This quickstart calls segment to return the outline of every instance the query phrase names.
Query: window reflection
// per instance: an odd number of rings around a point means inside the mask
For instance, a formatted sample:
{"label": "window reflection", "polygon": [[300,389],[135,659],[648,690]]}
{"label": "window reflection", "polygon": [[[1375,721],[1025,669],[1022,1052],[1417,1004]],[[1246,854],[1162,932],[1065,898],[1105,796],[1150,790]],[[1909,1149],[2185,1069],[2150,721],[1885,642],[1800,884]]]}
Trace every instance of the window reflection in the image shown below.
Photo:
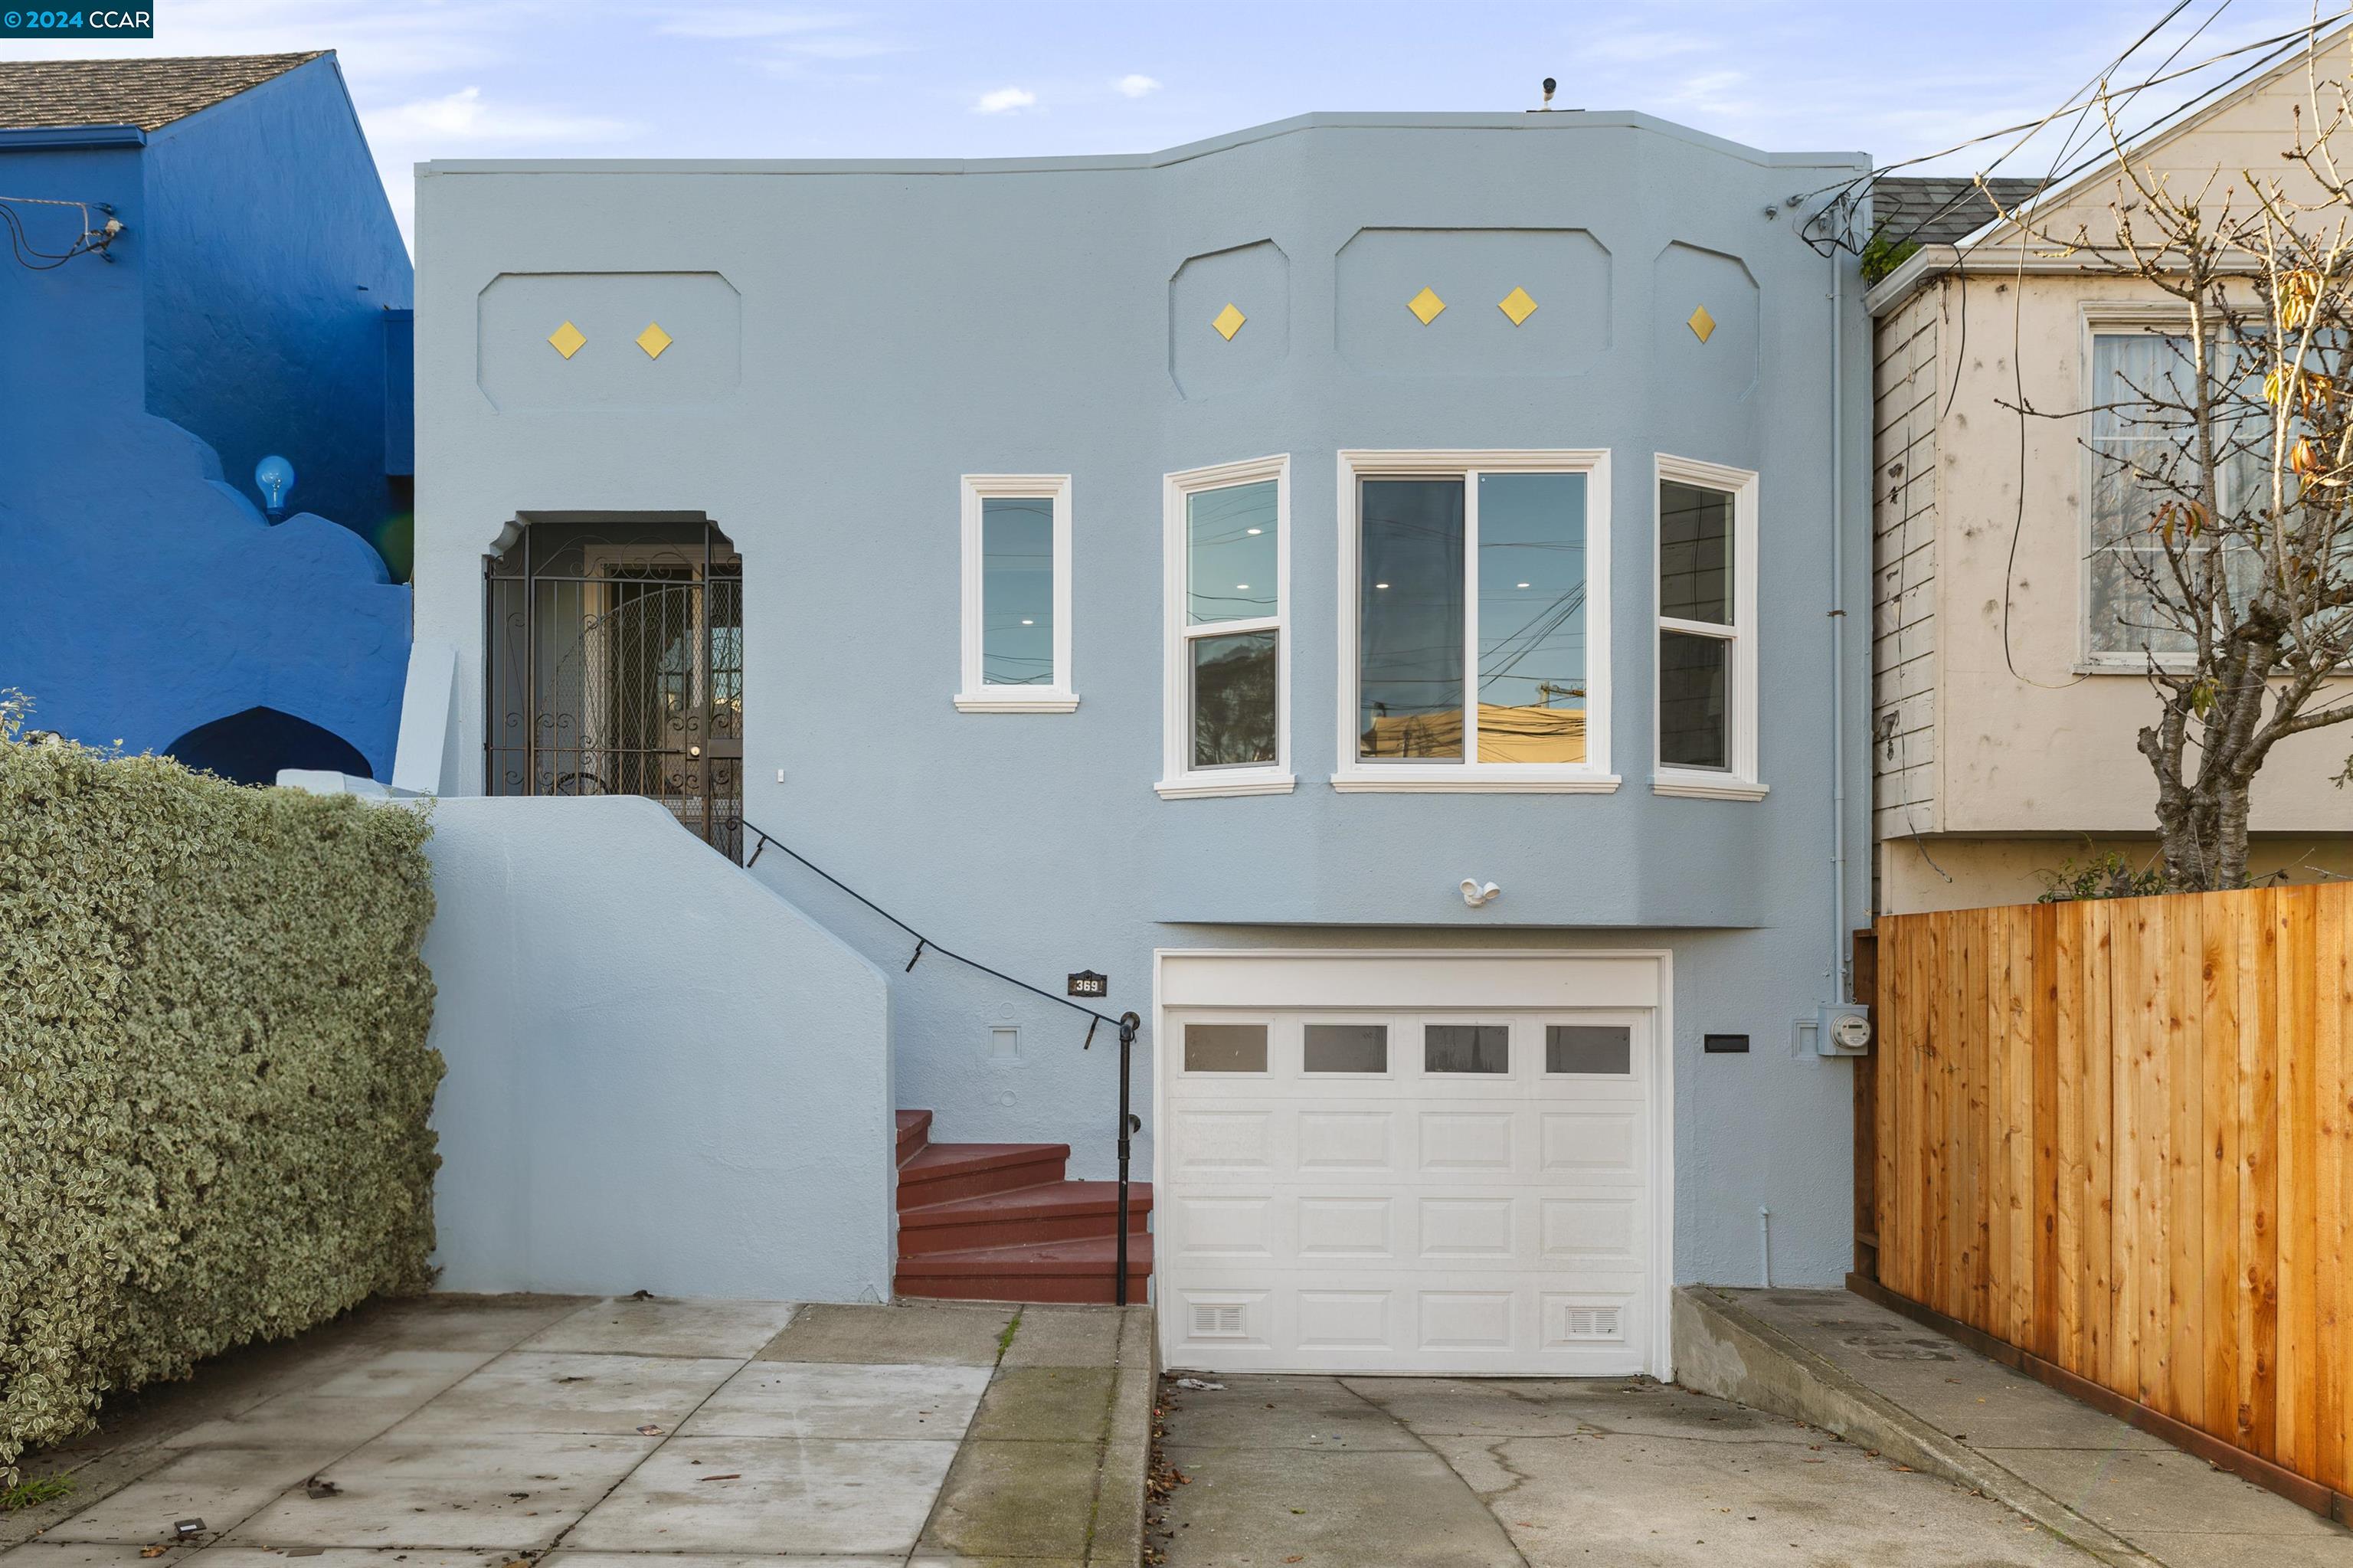
{"label": "window reflection", "polygon": [[1659,717],[1661,762],[1666,765],[1722,769],[1728,767],[1726,693],[1730,643],[1722,639],[1672,631],[1661,632]]}
{"label": "window reflection", "polygon": [[1309,1073],[1382,1073],[1387,1071],[1388,1027],[1381,1024],[1339,1024],[1310,1023],[1304,1026],[1303,1070]]}
{"label": "window reflection", "polygon": [[982,499],[982,681],[987,685],[1051,685],[1054,680],[1053,502],[1049,498],[988,496]]}
{"label": "window reflection", "polygon": [[1187,1022],[1184,1029],[1184,1056],[1186,1071],[1257,1073],[1267,1071],[1268,1051],[1268,1026],[1262,1024]]}
{"label": "window reflection", "polygon": [[1192,660],[1193,768],[1206,768],[1271,763],[1278,760],[1279,632],[1268,630],[1192,638],[1188,645]]}
{"label": "window reflection", "polygon": [[1585,475],[1554,473],[1484,473],[1478,476],[1478,761],[1527,763],[1584,762],[1587,758]]}
{"label": "window reflection", "polygon": [[1468,1074],[1504,1074],[1508,1072],[1508,1026],[1501,1024],[1425,1024],[1425,1071],[1430,1073]]}
{"label": "window reflection", "polygon": [[1546,1025],[1546,1073],[1626,1075],[1631,1072],[1631,1029],[1625,1025]]}
{"label": "window reflection", "polygon": [[1271,618],[1277,613],[1277,484],[1271,480],[1192,493],[1187,499],[1187,620],[1191,625]]}
{"label": "window reflection", "polygon": [[1464,486],[1461,478],[1365,480],[1361,487],[1359,665],[1359,747],[1364,758],[1461,759],[1463,749]]}

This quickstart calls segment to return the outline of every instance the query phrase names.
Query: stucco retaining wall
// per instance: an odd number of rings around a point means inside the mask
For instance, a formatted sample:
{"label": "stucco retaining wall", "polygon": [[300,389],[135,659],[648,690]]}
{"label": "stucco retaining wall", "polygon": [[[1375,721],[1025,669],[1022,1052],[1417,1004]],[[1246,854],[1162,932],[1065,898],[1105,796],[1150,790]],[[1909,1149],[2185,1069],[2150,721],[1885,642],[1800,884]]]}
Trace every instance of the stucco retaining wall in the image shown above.
{"label": "stucco retaining wall", "polygon": [[773,891],[712,852],[650,800],[616,798],[443,800],[433,805],[436,912],[424,950],[438,991],[431,1042],[448,1062],[434,1118],[444,1161],[435,1187],[440,1289],[623,1293],[841,1301],[887,1299],[890,1287],[893,1180],[888,987],[873,967]]}

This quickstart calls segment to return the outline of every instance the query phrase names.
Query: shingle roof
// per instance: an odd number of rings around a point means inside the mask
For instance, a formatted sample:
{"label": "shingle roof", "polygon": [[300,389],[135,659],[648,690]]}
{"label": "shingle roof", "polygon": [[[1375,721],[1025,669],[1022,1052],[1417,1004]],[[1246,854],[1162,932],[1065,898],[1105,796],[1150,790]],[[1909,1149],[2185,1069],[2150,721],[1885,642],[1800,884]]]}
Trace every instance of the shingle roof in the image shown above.
{"label": "shingle roof", "polygon": [[57,60],[0,60],[0,130],[130,123],[150,132],[218,103],[327,53],[322,50],[272,55]]}
{"label": "shingle roof", "polygon": [[[1997,217],[1995,207],[1972,178],[1962,176],[1901,176],[1877,178],[1871,186],[1875,233],[1885,236],[1892,243],[1912,242],[1926,245],[1955,243]],[[2042,188],[2043,182],[2030,178],[1997,178],[1987,182],[2004,209],[2012,210]]]}

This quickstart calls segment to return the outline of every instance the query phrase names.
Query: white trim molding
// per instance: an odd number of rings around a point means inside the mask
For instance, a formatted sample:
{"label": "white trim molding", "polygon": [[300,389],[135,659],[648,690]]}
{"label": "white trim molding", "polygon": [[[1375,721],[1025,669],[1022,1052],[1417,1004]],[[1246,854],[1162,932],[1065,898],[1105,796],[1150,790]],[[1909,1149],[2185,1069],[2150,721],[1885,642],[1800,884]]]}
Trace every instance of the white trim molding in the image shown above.
{"label": "white trim molding", "polygon": [[[1761,800],[1768,791],[1758,777],[1758,475],[1754,471],[1703,461],[1654,453],[1651,589],[1656,604],[1662,575],[1662,488],[1670,481],[1729,495],[1733,503],[1731,624],[1690,621],[1657,614],[1651,636],[1653,792],[1660,796],[1743,800]],[[1663,685],[1660,634],[1670,631],[1715,639],[1728,643],[1726,768],[1721,769],[1667,765],[1658,758],[1664,733],[1660,712]]]}
{"label": "white trim molding", "polygon": [[[957,710],[968,713],[1069,713],[1080,705],[1072,677],[1071,479],[1070,475],[966,474],[960,478],[961,558],[961,684],[953,700]],[[1046,684],[988,683],[984,681],[984,502],[991,497],[1050,501],[1052,524],[1052,675]]]}
{"label": "white trim molding", "polygon": [[[1287,452],[1164,475],[1164,760],[1156,793],[1168,800],[1289,793],[1296,787],[1291,763],[1292,583],[1289,460]],[[1187,501],[1194,493],[1272,481],[1276,497],[1276,599],[1274,614],[1189,625],[1186,615],[1188,598]],[[1277,756],[1273,763],[1198,768],[1192,767],[1191,640],[1270,630],[1277,637]]]}
{"label": "white trim molding", "polygon": [[[1330,779],[1338,792],[1610,793],[1622,780],[1609,769],[1610,705],[1610,461],[1607,449],[1515,450],[1343,450],[1337,453],[1338,528],[1337,769]],[[1482,472],[1573,472],[1586,476],[1586,761],[1573,764],[1480,762],[1475,758],[1476,703],[1466,705],[1466,756],[1461,762],[1365,762],[1358,758],[1360,480],[1382,477],[1461,478],[1465,485],[1466,686],[1476,681],[1477,476]]]}

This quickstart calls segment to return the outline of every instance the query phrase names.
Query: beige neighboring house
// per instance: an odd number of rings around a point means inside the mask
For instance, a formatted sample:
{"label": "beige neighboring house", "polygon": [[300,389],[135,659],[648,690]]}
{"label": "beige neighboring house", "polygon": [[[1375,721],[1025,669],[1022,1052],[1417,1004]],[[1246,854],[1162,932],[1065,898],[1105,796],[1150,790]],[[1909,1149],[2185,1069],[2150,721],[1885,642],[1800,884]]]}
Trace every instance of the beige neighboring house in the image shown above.
{"label": "beige neighboring house", "polygon": [[[2085,840],[2154,865],[2156,780],[2135,739],[2158,715],[2137,637],[2117,621],[2133,591],[2094,503],[2091,406],[2096,383],[2126,374],[2187,317],[2161,291],[2035,239],[2022,246],[1969,180],[1883,180],[1873,188],[1873,222],[1885,236],[1918,231],[1922,246],[1868,291],[1875,324],[1873,728],[1877,907],[1887,914],[2031,901],[2044,890],[2036,872],[2085,857]],[[2253,868],[2305,881],[2353,873],[2353,792],[2330,782],[2353,751],[2353,724],[2296,736],[2274,750],[2254,783]],[[2295,59],[2165,127],[2134,149],[2131,161],[2184,182],[2278,169],[2308,83],[2301,49]],[[2113,238],[2119,168],[2113,160],[2037,197],[2031,224],[2042,232]],[[2322,45],[2323,79],[2345,75],[2346,32]],[[1995,181],[1994,194],[2014,213],[2035,182]],[[2020,405],[2066,416],[2020,418]]]}

